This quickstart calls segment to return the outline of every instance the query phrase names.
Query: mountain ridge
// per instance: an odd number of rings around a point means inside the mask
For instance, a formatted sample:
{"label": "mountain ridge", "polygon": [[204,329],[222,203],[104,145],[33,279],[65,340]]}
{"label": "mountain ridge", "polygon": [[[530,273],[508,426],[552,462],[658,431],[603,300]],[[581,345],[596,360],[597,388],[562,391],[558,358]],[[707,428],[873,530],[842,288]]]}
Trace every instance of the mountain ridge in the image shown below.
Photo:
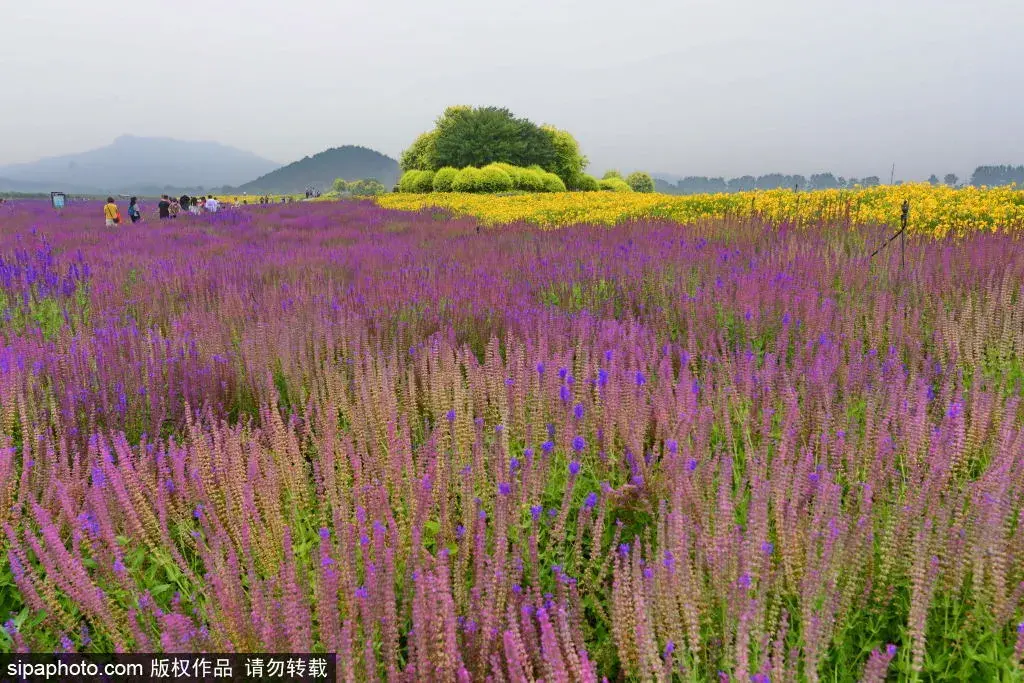
{"label": "mountain ridge", "polygon": [[252,193],[299,193],[310,187],[324,191],[329,189],[336,178],[351,180],[375,178],[389,188],[396,183],[400,174],[398,161],[372,149],[356,145],[344,145],[339,147],[333,147],[278,168],[238,187],[237,190]]}
{"label": "mountain ridge", "polygon": [[116,192],[168,187],[207,187],[234,186],[279,168],[280,164],[249,152],[216,142],[180,140],[168,137],[145,137],[125,134],[117,137],[108,145],[78,153],[46,157],[32,162],[0,166],[0,190],[48,190]]}

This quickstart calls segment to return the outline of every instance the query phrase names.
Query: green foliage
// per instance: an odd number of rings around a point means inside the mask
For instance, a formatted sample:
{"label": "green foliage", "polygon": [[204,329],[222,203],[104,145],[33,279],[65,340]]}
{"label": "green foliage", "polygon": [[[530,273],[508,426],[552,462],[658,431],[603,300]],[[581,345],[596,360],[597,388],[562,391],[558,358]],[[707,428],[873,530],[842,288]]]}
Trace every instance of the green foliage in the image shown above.
{"label": "green foliage", "polygon": [[436,148],[437,135],[436,131],[424,132],[416,138],[411,146],[402,153],[399,163],[400,167],[403,171],[418,170],[434,170],[438,168]]}
{"label": "green foliage", "polygon": [[26,303],[20,302],[18,298],[10,298],[5,291],[0,290],[0,336],[20,335],[29,330],[38,330],[47,341],[56,339],[67,323],[73,333],[89,324],[90,310],[90,299],[87,286],[79,283],[72,298],[59,300],[53,297],[37,297],[33,295]]}
{"label": "green foliage", "polygon": [[572,314],[585,310],[596,312],[608,311],[617,316],[622,315],[622,302],[624,297],[619,284],[614,280],[600,279],[595,281],[577,282],[562,282],[552,283],[538,293],[538,299],[543,305],[561,308]]}
{"label": "green foliage", "polygon": [[453,182],[459,171],[452,167],[445,167],[440,169],[435,173],[433,181],[433,192],[451,192]]}
{"label": "green foliage", "polygon": [[600,189],[605,191],[622,192],[633,192],[632,188],[622,179],[619,177],[603,178],[599,183]]}
{"label": "green foliage", "polygon": [[337,178],[333,181],[331,191],[338,193],[342,193],[348,191],[348,184],[343,178]]}
{"label": "green foliage", "polygon": [[613,169],[606,171],[601,180],[607,180],[615,178],[623,179],[622,174],[617,170]]}
{"label": "green foliage", "polygon": [[513,186],[512,179],[504,169],[497,165],[491,164],[481,169],[480,180],[480,187],[479,191],[491,193],[498,192],[506,192],[511,190]]}
{"label": "green foliage", "polygon": [[556,187],[560,181],[552,174],[517,167],[506,164],[492,164],[482,169],[467,167],[457,173],[452,183],[452,190],[458,192],[498,193],[514,190],[532,192],[552,191],[547,187]]}
{"label": "green foliage", "polygon": [[53,340],[57,336],[64,324],[64,312],[61,306],[54,298],[46,297],[37,302],[32,302],[30,307],[32,320],[36,323],[47,340]]}
{"label": "green foliage", "polygon": [[545,186],[544,179],[541,173],[531,169],[522,169],[516,168],[516,172],[513,177],[514,189],[526,192],[540,192],[545,191]]}
{"label": "green foliage", "polygon": [[481,170],[474,167],[466,167],[459,171],[453,180],[452,185],[452,190],[456,192],[478,192],[482,183],[481,176]]}
{"label": "green foliage", "polygon": [[566,192],[566,186],[556,174],[535,168],[523,168],[500,162],[480,168],[468,166],[460,170],[450,167],[445,167],[434,173],[427,171],[411,170],[402,175],[397,191],[409,193],[449,192],[484,193],[498,193],[514,191],[525,192]]}
{"label": "green foliage", "polygon": [[419,175],[422,171],[414,169],[404,172],[399,181],[398,186],[399,191],[409,193],[414,192],[415,182]]}
{"label": "green foliage", "polygon": [[[567,189],[599,190],[596,180],[582,172],[588,163],[575,138],[568,132],[549,125],[539,126],[524,118],[517,118],[508,109],[496,107],[451,106],[437,120],[434,130],[421,134],[401,156],[400,166],[405,171],[436,171],[447,169],[438,179],[433,191],[503,192],[512,190],[526,192],[559,192]],[[418,183],[422,184],[422,177],[404,175],[397,189],[403,192],[413,192]],[[458,187],[454,187],[459,168],[491,169],[482,175],[464,173]]]}
{"label": "green foliage", "polygon": [[540,175],[544,188],[545,192],[566,192],[566,186],[560,177],[554,173],[545,172]]}
{"label": "green foliage", "polygon": [[[507,109],[495,107],[478,107],[455,106],[447,108],[438,119],[434,130],[420,135],[402,155],[400,165],[403,170],[435,170],[447,166],[458,168],[469,166],[482,167],[495,162],[504,162],[520,166],[538,164],[546,168],[555,168],[557,155],[553,136],[525,118],[517,118]],[[567,141],[560,137],[559,142],[567,158],[571,150]]]}
{"label": "green foliage", "polygon": [[600,191],[600,187],[598,179],[588,174],[581,173],[570,178],[566,184],[569,189],[575,191]]}
{"label": "green foliage", "polygon": [[588,163],[588,159],[581,153],[578,142],[569,132],[545,124],[541,129],[550,139],[555,152],[555,159],[547,169],[555,174],[567,184],[573,178],[582,174]]}
{"label": "green foliage", "polygon": [[512,189],[517,191],[530,192],[544,192],[544,184],[540,173],[530,168],[522,168],[504,163],[497,163],[491,165],[502,169],[508,174],[512,181]]}
{"label": "green foliage", "polygon": [[[991,346],[983,350],[980,368],[982,377],[999,387],[1008,395],[1012,395],[1024,389],[1024,358],[1014,354],[1011,348],[1000,348],[996,346]],[[970,371],[965,379],[973,380],[974,373]]]}
{"label": "green foliage", "polygon": [[386,192],[384,185],[374,178],[368,178],[349,182],[346,189],[354,196],[374,196]]}
{"label": "green foliage", "polygon": [[630,174],[625,180],[634,192],[651,193],[655,192],[655,183],[652,177],[646,172],[638,171]]}
{"label": "green foliage", "polygon": [[399,182],[399,187],[400,191],[410,193],[428,193],[432,191],[434,174],[432,171],[412,170],[404,173]]}
{"label": "green foliage", "polygon": [[413,185],[413,191],[420,193],[430,193],[433,188],[434,171],[421,171],[415,178]]}

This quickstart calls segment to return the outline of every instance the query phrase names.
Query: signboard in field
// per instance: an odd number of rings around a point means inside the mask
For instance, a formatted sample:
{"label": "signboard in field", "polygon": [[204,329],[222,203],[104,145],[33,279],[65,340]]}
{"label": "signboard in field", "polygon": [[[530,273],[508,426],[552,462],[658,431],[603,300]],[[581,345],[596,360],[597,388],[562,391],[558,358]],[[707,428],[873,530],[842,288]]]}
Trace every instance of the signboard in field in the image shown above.
{"label": "signboard in field", "polygon": [[53,208],[58,209],[63,209],[65,205],[66,201],[66,197],[65,193],[61,192],[51,192],[51,201]]}

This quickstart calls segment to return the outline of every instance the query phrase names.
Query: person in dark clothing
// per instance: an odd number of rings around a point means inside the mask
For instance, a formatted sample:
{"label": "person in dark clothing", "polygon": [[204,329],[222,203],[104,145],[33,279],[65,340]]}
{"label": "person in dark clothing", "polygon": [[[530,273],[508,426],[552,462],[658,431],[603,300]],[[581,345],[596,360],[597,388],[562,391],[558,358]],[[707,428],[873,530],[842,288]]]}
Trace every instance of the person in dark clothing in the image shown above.
{"label": "person in dark clothing", "polygon": [[159,217],[161,219],[168,219],[170,216],[170,203],[168,195],[163,195],[158,205]]}
{"label": "person in dark clothing", "polygon": [[179,204],[182,211],[188,212],[190,207],[191,202],[191,198],[187,194],[183,194],[179,199]]}
{"label": "person in dark clothing", "polygon": [[128,214],[130,219],[132,223],[138,222],[141,218],[141,213],[139,209],[138,201],[138,197],[131,197],[130,202],[128,209]]}

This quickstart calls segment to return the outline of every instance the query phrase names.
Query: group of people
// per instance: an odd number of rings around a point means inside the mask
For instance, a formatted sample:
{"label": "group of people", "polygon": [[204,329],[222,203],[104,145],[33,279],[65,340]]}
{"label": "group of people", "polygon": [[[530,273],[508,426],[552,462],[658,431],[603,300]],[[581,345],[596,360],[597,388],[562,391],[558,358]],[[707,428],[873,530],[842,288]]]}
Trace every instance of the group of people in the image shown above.
{"label": "group of people", "polygon": [[[194,215],[199,215],[205,212],[210,213],[215,213],[220,209],[220,204],[214,196],[192,197],[183,194],[180,198],[174,198],[168,195],[162,195],[158,204],[158,218],[163,219],[172,219],[177,217],[180,212],[186,211]],[[113,197],[108,197],[104,209],[105,224],[109,227],[117,225],[122,222],[120,211]],[[128,209],[128,218],[134,224],[143,218],[138,198],[134,196],[130,198]]]}

